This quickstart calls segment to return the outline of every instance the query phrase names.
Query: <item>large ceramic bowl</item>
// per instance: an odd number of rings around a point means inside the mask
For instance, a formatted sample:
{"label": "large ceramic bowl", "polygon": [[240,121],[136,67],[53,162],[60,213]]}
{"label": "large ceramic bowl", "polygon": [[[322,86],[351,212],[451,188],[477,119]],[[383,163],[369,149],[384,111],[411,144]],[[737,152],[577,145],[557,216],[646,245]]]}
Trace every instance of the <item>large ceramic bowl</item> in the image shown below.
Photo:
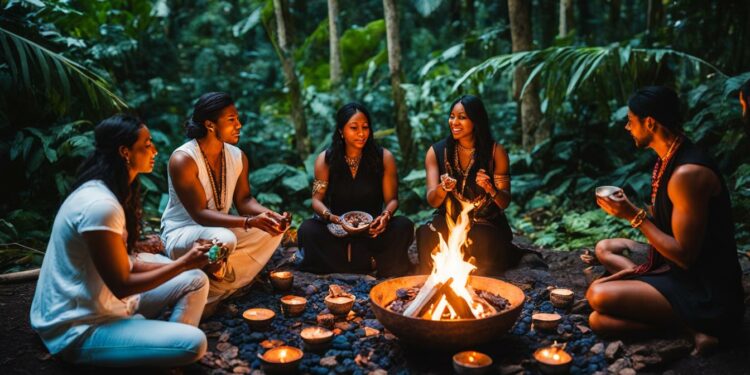
{"label": "large ceramic bowl", "polygon": [[472,276],[469,283],[476,290],[484,290],[501,296],[509,300],[510,308],[496,314],[478,319],[443,320],[437,321],[405,316],[387,309],[387,305],[397,298],[396,291],[401,288],[409,288],[425,282],[428,276],[424,275],[395,278],[385,281],[372,288],[370,294],[371,306],[376,317],[384,326],[401,340],[410,345],[427,348],[448,349],[454,349],[475,346],[492,340],[504,334],[511,328],[518,318],[521,312],[525,297],[521,289],[509,283],[497,279],[486,277]]}

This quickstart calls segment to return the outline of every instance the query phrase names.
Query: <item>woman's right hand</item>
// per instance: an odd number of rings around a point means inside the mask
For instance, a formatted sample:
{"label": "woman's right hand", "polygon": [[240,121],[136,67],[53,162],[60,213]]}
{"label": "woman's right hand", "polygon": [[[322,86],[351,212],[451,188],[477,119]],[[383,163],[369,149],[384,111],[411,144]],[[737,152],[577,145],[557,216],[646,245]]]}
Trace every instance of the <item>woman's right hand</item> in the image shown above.
{"label": "woman's right hand", "polygon": [[333,214],[329,216],[329,221],[335,224],[341,224],[342,221],[340,216],[334,215]]}
{"label": "woman's right hand", "polygon": [[205,240],[199,240],[195,242],[190,250],[177,260],[183,263],[183,269],[188,270],[203,267],[209,263],[209,259],[207,253],[213,244],[209,241]]}
{"label": "woman's right hand", "polygon": [[264,231],[274,236],[281,234],[285,230],[280,225],[278,221],[274,219],[272,215],[267,212],[265,212],[258,215],[251,217],[248,221],[248,227],[254,227]]}
{"label": "woman's right hand", "polygon": [[451,177],[450,176],[450,175],[446,173],[440,176],[440,185],[444,191],[448,192],[453,190],[457,184],[457,180]]}

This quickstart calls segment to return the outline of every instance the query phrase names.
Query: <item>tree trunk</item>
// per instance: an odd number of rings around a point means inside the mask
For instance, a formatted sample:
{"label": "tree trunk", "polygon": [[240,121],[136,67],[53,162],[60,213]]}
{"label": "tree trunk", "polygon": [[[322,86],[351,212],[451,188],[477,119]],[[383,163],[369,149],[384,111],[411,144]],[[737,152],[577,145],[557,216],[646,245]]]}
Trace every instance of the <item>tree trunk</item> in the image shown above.
{"label": "tree trunk", "polygon": [[536,5],[531,4],[539,10],[538,15],[539,25],[541,29],[541,39],[539,45],[540,48],[544,48],[552,45],[558,33],[558,26],[555,24],[559,21],[557,15],[558,9],[558,5],[553,1],[543,0],[538,2]]}
{"label": "tree trunk", "polygon": [[581,36],[585,36],[589,35],[589,30],[588,23],[591,17],[589,10],[588,4],[588,0],[577,0],[577,7],[579,17],[579,21],[577,25],[579,29],[577,35]]}
{"label": "tree trunk", "polygon": [[573,27],[573,0],[560,0],[559,5],[559,29],[558,36],[561,38],[565,37],[570,31]]}
{"label": "tree trunk", "polygon": [[662,23],[663,19],[663,14],[664,10],[663,7],[662,0],[649,0],[648,3],[647,29],[648,34],[653,34],[656,30]]}
{"label": "tree trunk", "polygon": [[610,4],[609,9],[609,15],[608,19],[609,23],[610,39],[614,41],[617,37],[620,25],[619,25],[621,6],[621,0],[609,0]]}
{"label": "tree trunk", "polygon": [[398,19],[398,14],[395,0],[383,0],[385,18],[388,54],[389,68],[392,91],[392,95],[396,112],[396,123],[395,127],[402,157],[403,165],[410,166],[413,156],[412,152],[413,148],[412,129],[409,123],[408,114],[404,90],[401,86],[401,58],[400,41]]}
{"label": "tree trunk", "polygon": [[302,160],[306,159],[310,152],[310,141],[308,135],[301,90],[299,80],[295,70],[295,66],[289,44],[289,36],[286,25],[286,19],[284,15],[285,0],[273,0],[276,25],[276,32],[278,43],[277,51],[280,57],[282,64],[282,68],[285,78],[285,84],[290,93],[288,93],[291,106],[291,114],[292,120],[295,130],[295,146],[298,154]]}
{"label": "tree trunk", "polygon": [[[514,100],[520,100],[520,116],[522,128],[522,142],[524,149],[530,150],[538,143],[549,137],[550,132],[543,122],[538,94],[536,81],[528,86],[522,98],[519,98],[524,85],[529,76],[529,71],[527,67],[521,66],[514,71]],[[508,0],[509,16],[510,20],[512,44],[512,51],[516,52],[532,50],[531,9],[530,2],[525,0]]]}
{"label": "tree trunk", "polygon": [[341,62],[341,55],[339,46],[338,23],[338,16],[339,12],[338,5],[338,0],[328,0],[329,35],[330,67],[330,84],[331,88],[337,87],[341,80],[342,75]]}

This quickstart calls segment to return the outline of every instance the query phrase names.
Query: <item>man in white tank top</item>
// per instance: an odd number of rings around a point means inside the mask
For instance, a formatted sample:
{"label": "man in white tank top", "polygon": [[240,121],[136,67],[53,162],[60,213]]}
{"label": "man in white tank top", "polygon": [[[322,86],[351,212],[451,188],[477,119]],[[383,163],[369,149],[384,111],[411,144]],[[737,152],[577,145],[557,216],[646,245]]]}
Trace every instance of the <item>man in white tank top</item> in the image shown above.
{"label": "man in white tank top", "polygon": [[[202,96],[195,105],[192,117],[185,124],[188,137],[193,139],[174,151],[169,160],[169,201],[162,217],[161,234],[166,253],[174,260],[188,250],[197,239],[216,239],[229,249],[226,271],[220,279],[215,278],[211,280],[206,310],[210,312],[218,302],[228,297],[238,289],[249,284],[265,265],[279,244],[290,220],[288,214],[280,215],[261,205],[251,194],[248,178],[248,160],[244,153],[235,146],[239,140],[241,124],[232,100],[226,93],[207,93]],[[239,215],[230,214],[229,209],[233,205]]]}

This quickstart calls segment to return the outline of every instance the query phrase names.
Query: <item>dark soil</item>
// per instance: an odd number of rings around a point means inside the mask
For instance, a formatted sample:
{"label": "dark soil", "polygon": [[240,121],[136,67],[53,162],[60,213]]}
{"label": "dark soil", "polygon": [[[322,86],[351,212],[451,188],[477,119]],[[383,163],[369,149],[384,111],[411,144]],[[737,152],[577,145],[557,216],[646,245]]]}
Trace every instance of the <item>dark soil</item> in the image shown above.
{"label": "dark soil", "polygon": [[[37,336],[29,327],[29,310],[36,282],[29,282],[0,285],[0,305],[5,321],[1,328],[2,334],[0,345],[0,367],[3,373],[24,374],[112,373],[127,372],[90,367],[72,366],[50,356]],[[743,331],[743,341],[735,346],[721,349],[712,355],[704,357],[690,357],[682,347],[675,351],[676,355],[666,356],[658,363],[645,368],[637,373],[700,374],[750,374],[750,268],[750,260],[743,256],[742,262],[745,273],[743,278],[746,294],[746,311],[743,326],[737,328]],[[522,269],[508,276],[512,282],[523,284],[525,278],[539,284],[529,291],[539,290],[545,283],[574,289],[578,300],[584,295],[586,281],[582,273],[584,266],[578,257],[579,252],[558,252],[541,250],[545,262],[550,266],[549,273],[532,269]],[[497,370],[507,373],[523,372],[534,373],[535,369],[527,359],[519,363],[508,363],[508,359],[525,356],[529,349],[528,339],[519,322],[512,332],[491,344],[496,350],[490,347],[482,350],[501,353],[502,358],[495,357],[497,362],[504,365]],[[411,355],[408,351],[403,353],[403,367],[394,365],[393,372],[406,373],[449,373],[449,360],[425,359],[423,354]],[[226,309],[210,321],[223,322],[231,326],[230,318],[237,308],[260,302],[252,299],[268,298],[266,286],[261,283],[248,294],[228,303]],[[219,370],[198,363],[183,368],[166,370],[136,369],[140,373],[171,373],[208,374]],[[668,346],[677,341],[659,340],[649,340],[638,342],[626,342],[625,346],[630,349]],[[210,335],[210,350],[215,354],[220,354],[216,347],[218,340],[217,335]],[[398,346],[397,341],[391,337],[389,347]],[[362,303],[361,315],[366,315],[366,304]],[[240,339],[231,337],[230,342],[242,344]],[[295,288],[305,287],[299,285],[295,279]],[[606,370],[599,364],[598,371]],[[254,358],[247,358],[250,365]],[[347,372],[341,367],[336,370]],[[126,371],[133,374],[133,368]],[[380,355],[389,356],[389,352]],[[241,360],[247,357],[240,355]]]}

